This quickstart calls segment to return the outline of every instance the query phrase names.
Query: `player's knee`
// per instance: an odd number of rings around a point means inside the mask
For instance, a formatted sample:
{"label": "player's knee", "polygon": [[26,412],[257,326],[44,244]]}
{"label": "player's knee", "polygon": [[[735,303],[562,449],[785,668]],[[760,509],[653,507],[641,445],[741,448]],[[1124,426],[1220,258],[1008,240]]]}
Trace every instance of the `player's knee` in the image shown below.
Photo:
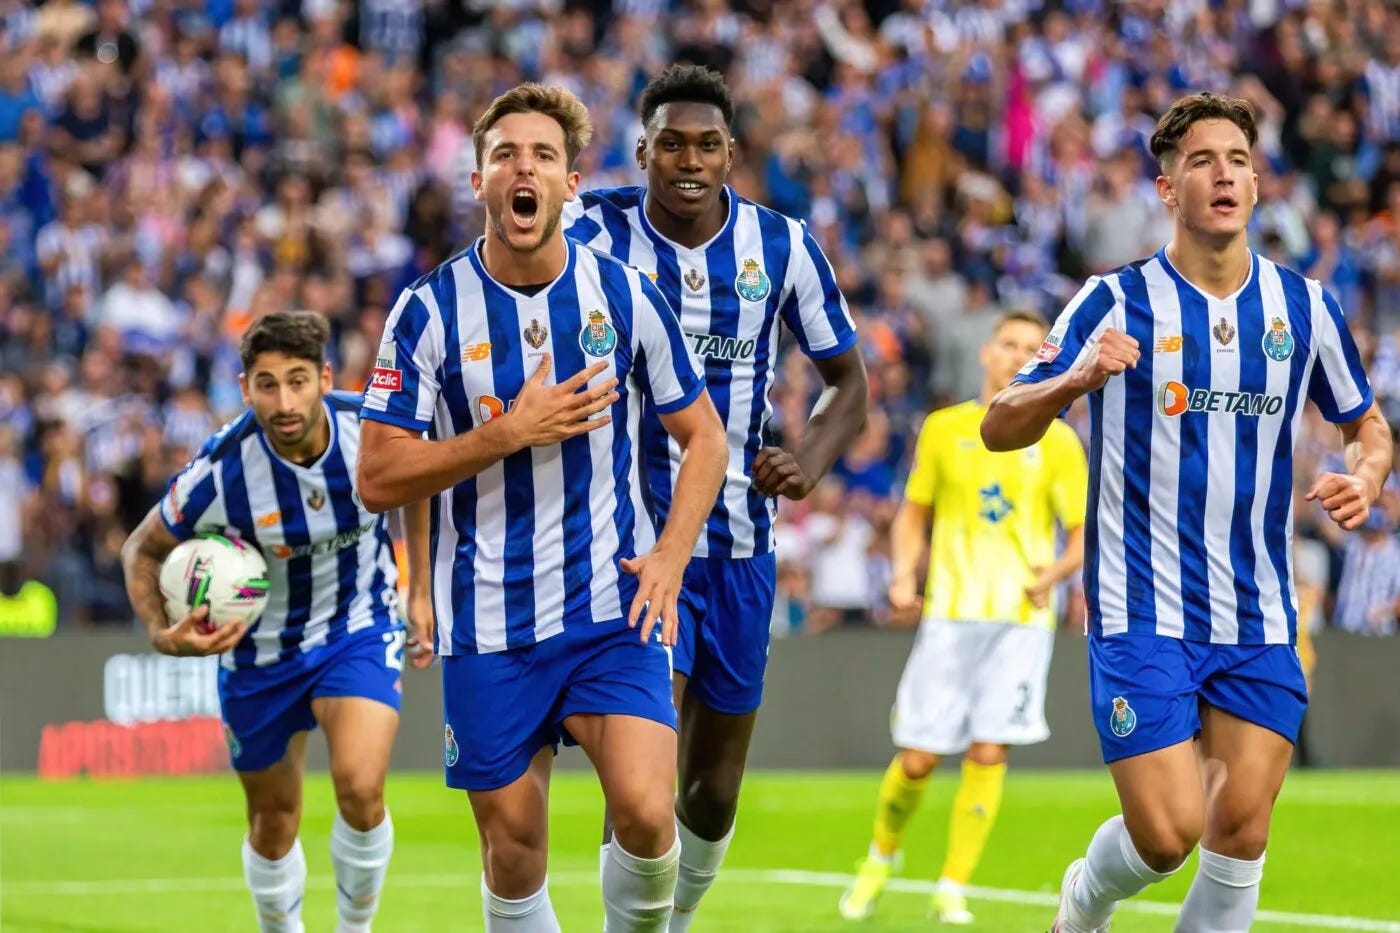
{"label": "player's knee", "polygon": [[544,826],[534,826],[524,822],[493,821],[490,825],[481,827],[485,868],[489,887],[498,896],[510,898],[523,897],[537,890],[544,876],[546,861],[547,834]]}
{"label": "player's knee", "polygon": [[342,817],[352,828],[361,831],[371,829],[382,821],[384,813],[382,783],[376,776],[352,773],[334,775],[334,782],[338,807]]}
{"label": "player's knee", "polygon": [[939,756],[927,752],[910,749],[905,749],[900,752],[901,766],[906,777],[911,780],[921,780],[927,777],[936,768],[939,761]]}
{"label": "player's knee", "polygon": [[1150,830],[1132,835],[1132,841],[1144,863],[1155,872],[1166,873],[1174,871],[1184,863],[1197,844],[1200,834],[1200,828],[1163,824]]}
{"label": "player's knee", "polygon": [[1227,857],[1248,860],[1257,859],[1266,849],[1268,837],[1270,809],[1266,806],[1256,807],[1217,807],[1210,815],[1209,849]]}
{"label": "player's knee", "polygon": [[737,807],[743,772],[742,765],[720,764],[693,775],[687,775],[682,784],[676,809],[688,828],[702,838],[716,840],[724,836],[732,824]]}
{"label": "player's knee", "polygon": [[614,835],[625,851],[642,858],[655,858],[665,853],[673,843],[675,830],[675,799],[669,794],[655,792],[649,787],[645,792],[639,793],[626,800],[610,801],[614,825]]}
{"label": "player's knee", "polygon": [[249,841],[254,850],[265,857],[273,859],[280,858],[290,850],[297,836],[299,829],[300,807],[295,799],[282,799],[270,797],[250,802],[249,811]]}

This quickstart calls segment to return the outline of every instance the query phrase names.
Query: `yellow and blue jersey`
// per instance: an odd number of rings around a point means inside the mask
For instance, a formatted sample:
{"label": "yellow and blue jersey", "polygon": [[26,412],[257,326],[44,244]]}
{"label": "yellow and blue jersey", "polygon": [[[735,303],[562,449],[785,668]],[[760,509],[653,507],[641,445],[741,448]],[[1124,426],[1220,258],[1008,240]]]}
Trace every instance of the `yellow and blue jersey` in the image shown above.
{"label": "yellow and blue jersey", "polygon": [[980,426],[986,409],[975,399],[934,412],[926,418],[918,439],[914,465],[906,487],[907,500],[933,509],[933,525],[925,613],[930,618],[1021,623],[1054,629],[1056,608],[1034,609],[1023,590],[1033,578],[1032,567],[1049,566],[1055,559],[1056,523],[1070,529],[1084,524],[1089,469],[1083,449],[1071,428],[1061,421],[1053,422],[1042,441],[1015,452],[990,452],[981,441]]}

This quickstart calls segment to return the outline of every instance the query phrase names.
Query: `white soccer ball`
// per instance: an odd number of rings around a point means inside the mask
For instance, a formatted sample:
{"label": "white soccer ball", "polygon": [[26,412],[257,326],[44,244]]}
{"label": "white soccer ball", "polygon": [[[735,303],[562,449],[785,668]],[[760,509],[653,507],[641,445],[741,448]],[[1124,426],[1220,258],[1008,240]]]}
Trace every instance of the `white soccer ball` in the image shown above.
{"label": "white soccer ball", "polygon": [[167,616],[172,625],[199,606],[208,604],[207,626],[215,629],[234,622],[243,622],[250,626],[262,615],[268,596],[267,565],[261,553],[254,547],[240,540],[216,534],[203,534],[180,543],[170,553],[162,565],[159,582]]}

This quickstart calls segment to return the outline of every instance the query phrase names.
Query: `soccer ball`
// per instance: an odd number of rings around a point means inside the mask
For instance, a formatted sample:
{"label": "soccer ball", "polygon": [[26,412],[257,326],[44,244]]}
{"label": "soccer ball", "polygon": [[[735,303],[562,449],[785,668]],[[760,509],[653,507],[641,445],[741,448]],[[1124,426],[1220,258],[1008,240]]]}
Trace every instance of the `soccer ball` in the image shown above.
{"label": "soccer ball", "polygon": [[258,620],[264,610],[268,594],[267,565],[259,550],[242,541],[216,534],[204,534],[182,542],[171,551],[162,565],[159,583],[169,621],[173,624],[201,605],[208,605],[207,625],[214,629],[235,622],[243,622],[250,626]]}

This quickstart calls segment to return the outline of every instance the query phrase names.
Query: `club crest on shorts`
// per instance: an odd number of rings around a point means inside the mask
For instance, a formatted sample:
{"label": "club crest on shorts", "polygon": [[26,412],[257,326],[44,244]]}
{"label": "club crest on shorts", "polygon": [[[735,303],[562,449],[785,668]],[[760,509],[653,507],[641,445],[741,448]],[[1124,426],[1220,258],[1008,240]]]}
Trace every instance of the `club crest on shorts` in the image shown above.
{"label": "club crest on shorts", "polygon": [[764,300],[769,294],[771,289],[771,281],[755,258],[745,258],[742,262],[740,271],[735,282],[736,291],[743,299],[756,302]]}
{"label": "club crest on shorts", "polygon": [[522,331],[522,336],[528,345],[535,349],[541,348],[548,335],[548,330],[536,319],[532,319],[529,326]]}
{"label": "club crest on shorts", "polygon": [[232,758],[236,759],[240,757],[242,752],[241,744],[228,724],[225,722],[223,728],[225,740]]}
{"label": "club crest on shorts", "polygon": [[452,726],[449,724],[445,724],[444,747],[444,759],[446,767],[454,767],[459,758],[459,748],[457,744]]}
{"label": "club crest on shorts", "polygon": [[616,331],[601,311],[593,310],[588,313],[587,322],[580,333],[579,342],[582,350],[591,357],[604,357],[613,352],[617,341]]}
{"label": "club crest on shorts", "polygon": [[1287,329],[1285,321],[1277,316],[1272,319],[1271,327],[1264,336],[1262,345],[1264,353],[1272,360],[1280,362],[1286,361],[1292,354],[1294,347],[1294,339]]}
{"label": "club crest on shorts", "polygon": [[1119,696],[1112,699],[1113,708],[1110,718],[1110,729],[1114,735],[1120,738],[1126,738],[1134,731],[1137,721],[1137,715],[1124,697]]}

